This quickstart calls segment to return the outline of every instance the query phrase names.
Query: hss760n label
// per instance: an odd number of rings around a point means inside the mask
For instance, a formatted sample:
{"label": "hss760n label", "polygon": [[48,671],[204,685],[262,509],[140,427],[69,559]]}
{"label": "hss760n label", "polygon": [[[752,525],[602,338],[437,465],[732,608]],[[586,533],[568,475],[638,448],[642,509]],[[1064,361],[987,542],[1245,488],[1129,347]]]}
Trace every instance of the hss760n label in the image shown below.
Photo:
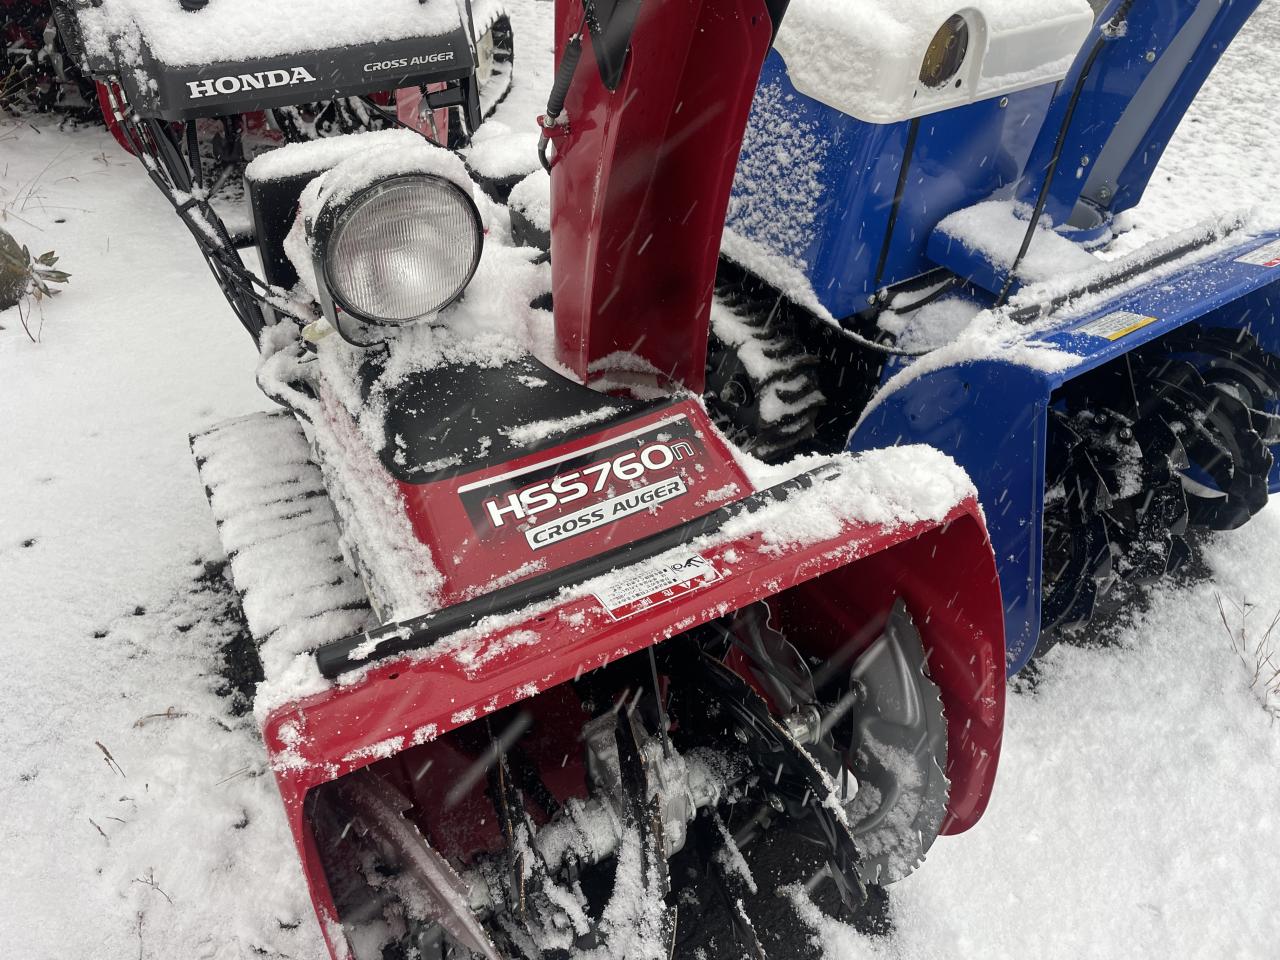
{"label": "hss760n label", "polygon": [[678,499],[689,493],[685,468],[692,467],[702,448],[685,417],[638,429],[634,433],[507,474],[460,487],[458,491],[481,534],[500,534],[514,528],[520,530],[529,547],[536,551]]}

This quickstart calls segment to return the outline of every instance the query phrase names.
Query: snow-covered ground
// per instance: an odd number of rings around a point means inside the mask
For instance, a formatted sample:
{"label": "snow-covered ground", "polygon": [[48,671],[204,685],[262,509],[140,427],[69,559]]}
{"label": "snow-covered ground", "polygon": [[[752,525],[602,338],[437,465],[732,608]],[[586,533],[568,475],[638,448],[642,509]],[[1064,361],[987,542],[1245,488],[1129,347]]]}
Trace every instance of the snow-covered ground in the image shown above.
{"label": "snow-covered ground", "polygon": [[[42,343],[29,343],[15,311],[0,313],[0,805],[0,955],[27,960],[320,958],[324,953],[253,723],[220,694],[218,648],[234,630],[226,587],[205,565],[220,560],[214,529],[187,448],[187,434],[227,417],[270,406],[253,385],[253,353],[180,225],[136,165],[102,132],[8,123],[0,127],[0,223],[38,252],[54,247],[73,276],[66,293],[44,306]],[[1238,625],[1234,604],[1248,602],[1250,635],[1261,633],[1280,609],[1280,507],[1272,506],[1247,529],[1209,544],[1210,581],[1161,591],[1108,648],[1054,650],[1039,685],[1011,696],[1001,777],[988,815],[971,834],[938,842],[925,869],[895,889],[896,934],[882,943],[828,929],[832,958],[1272,957],[1280,943],[1280,730],[1255,692],[1219,618],[1218,596]],[[1280,69],[1280,2],[1265,0],[1177,136],[1124,244],[1133,244],[1280,191],[1280,116],[1271,106]],[[520,56],[548,56],[542,37]]]}

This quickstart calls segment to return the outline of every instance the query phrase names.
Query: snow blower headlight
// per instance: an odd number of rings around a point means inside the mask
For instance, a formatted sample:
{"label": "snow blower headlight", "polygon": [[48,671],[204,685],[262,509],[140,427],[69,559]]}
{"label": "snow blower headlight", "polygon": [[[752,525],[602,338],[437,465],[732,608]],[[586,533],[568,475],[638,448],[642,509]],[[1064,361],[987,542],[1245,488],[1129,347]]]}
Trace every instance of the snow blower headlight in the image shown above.
{"label": "snow blower headlight", "polygon": [[469,195],[451,180],[431,174],[401,175],[373,184],[336,208],[322,211],[314,238],[325,286],[337,307],[359,319],[374,324],[402,324],[432,316],[454,302],[467,287],[479,263],[483,244],[483,227],[477,207]]}
{"label": "snow blower headlight", "polygon": [[960,13],[949,18],[937,32],[927,48],[919,74],[920,81],[925,87],[936,90],[948,84],[955,79],[965,61],[970,45],[971,33],[968,20]]}

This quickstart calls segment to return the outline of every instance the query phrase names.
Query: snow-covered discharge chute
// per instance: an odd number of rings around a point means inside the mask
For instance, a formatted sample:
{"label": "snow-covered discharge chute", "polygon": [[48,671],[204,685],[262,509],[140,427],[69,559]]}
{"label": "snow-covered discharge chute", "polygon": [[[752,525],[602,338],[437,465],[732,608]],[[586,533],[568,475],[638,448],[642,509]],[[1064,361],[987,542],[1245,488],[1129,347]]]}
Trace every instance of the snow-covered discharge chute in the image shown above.
{"label": "snow-covered discharge chute", "polygon": [[[542,126],[542,158],[549,169],[551,259],[513,239],[522,221],[427,129],[370,131],[291,144],[258,156],[244,172],[262,271],[245,266],[201,179],[198,143],[184,155],[200,117],[282,108],[301,98],[343,99],[386,82],[365,76],[391,49],[434,50],[468,7],[448,0],[380,0],[378,17],[335,4],[333,23],[293,23],[297,49],[237,48],[234,70],[219,59],[255,4],[109,0],[73,13],[119,130],[191,229],[261,354],[257,382],[283,409],[217,425],[191,442],[264,671],[254,705],[324,935],[335,957],[795,957],[813,949],[804,900],[871,931],[887,926],[883,885],[914,871],[938,836],[970,828],[987,807],[1001,750],[1005,655],[998,573],[973,485],[949,457],[923,446],[803,458],[770,467],[735,448],[714,425],[700,398],[722,225],[754,89],[785,4],[750,1],[556,3],[557,73]],[[469,27],[457,47],[480,64],[485,45]],[[429,98],[439,74],[395,75]],[[312,70],[298,53],[323,50],[332,69]]]}

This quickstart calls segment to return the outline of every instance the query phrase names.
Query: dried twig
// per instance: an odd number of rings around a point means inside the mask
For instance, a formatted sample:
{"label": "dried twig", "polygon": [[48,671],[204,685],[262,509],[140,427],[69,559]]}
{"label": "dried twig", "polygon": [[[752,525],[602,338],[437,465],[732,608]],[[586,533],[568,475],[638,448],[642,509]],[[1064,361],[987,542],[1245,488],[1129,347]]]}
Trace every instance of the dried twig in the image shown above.
{"label": "dried twig", "polygon": [[90,822],[109,845],[110,839],[97,822],[95,822],[92,818],[88,818]]}
{"label": "dried twig", "polygon": [[134,879],[133,883],[140,883],[151,888],[160,894],[172,905],[174,900],[158,885],[154,875],[154,868],[150,868],[148,876]]}
{"label": "dried twig", "polygon": [[1255,639],[1250,635],[1248,619],[1256,606],[1245,601],[1230,601],[1239,617],[1239,626],[1234,628],[1222,597],[1215,594],[1220,617],[1232,648],[1244,667],[1249,679],[1249,686],[1273,720],[1280,720],[1280,652],[1277,648],[1277,629],[1280,625],[1280,610],[1272,619],[1264,631]]}
{"label": "dried twig", "polygon": [[94,742],[104,755],[106,762],[111,770],[126,778],[126,776],[122,768],[107,748],[100,742],[95,740]]}
{"label": "dried twig", "polygon": [[215,783],[215,785],[220,785],[242,776],[252,773],[252,767],[246,765],[233,772]]}
{"label": "dried twig", "polygon": [[145,715],[134,722],[133,727],[138,728],[145,726],[148,721],[158,719],[172,720],[189,716],[187,712],[179,711],[173,706],[169,706],[164,712]]}

